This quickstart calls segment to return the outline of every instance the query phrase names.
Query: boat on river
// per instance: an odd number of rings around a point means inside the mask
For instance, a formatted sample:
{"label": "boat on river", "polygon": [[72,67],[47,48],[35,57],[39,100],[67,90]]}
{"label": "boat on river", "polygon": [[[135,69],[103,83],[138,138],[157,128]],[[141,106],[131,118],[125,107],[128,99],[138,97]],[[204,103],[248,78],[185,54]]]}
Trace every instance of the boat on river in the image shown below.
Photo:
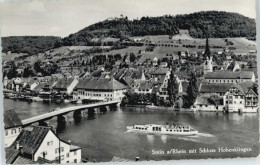
{"label": "boat on river", "polygon": [[178,135],[194,135],[198,134],[198,131],[194,129],[188,125],[181,124],[175,123],[171,124],[163,124],[165,125],[153,124],[141,125],[127,126],[127,130],[132,131],[147,133],[157,134],[161,134]]}

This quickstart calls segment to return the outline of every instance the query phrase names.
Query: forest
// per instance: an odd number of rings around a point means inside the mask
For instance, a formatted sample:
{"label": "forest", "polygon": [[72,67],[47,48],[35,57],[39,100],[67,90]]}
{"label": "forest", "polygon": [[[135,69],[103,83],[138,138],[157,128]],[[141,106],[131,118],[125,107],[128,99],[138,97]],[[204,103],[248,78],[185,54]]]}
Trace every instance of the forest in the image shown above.
{"label": "forest", "polygon": [[179,33],[179,29],[187,29],[192,37],[197,38],[203,38],[207,37],[214,38],[239,37],[255,38],[256,34],[256,25],[255,20],[236,13],[223,12],[219,11],[207,11],[203,12],[200,12],[189,14],[172,16],[174,15],[167,15],[156,17],[144,17],[137,19],[129,20],[127,16],[122,15],[118,18],[108,19],[94,24],[64,38],[45,36],[2,37],[2,42],[3,52],[11,51],[14,53],[21,53],[36,54],[46,50],[63,46],[76,46],[80,45],[93,46],[93,38],[97,38],[101,41],[104,37],[111,37],[120,39],[119,43],[132,36],[159,35],[167,35],[172,36]]}
{"label": "forest", "polygon": [[54,45],[57,44],[61,39],[60,37],[46,36],[14,36],[10,37],[2,37],[2,52],[6,52],[10,51],[13,53],[26,53],[29,55],[37,54],[41,52],[43,52],[52,48],[56,46]]}
{"label": "forest", "polygon": [[132,36],[159,35],[168,35],[172,36],[179,33],[179,29],[185,29],[189,30],[191,36],[195,38],[203,38],[207,37],[214,38],[237,37],[255,37],[256,33],[256,25],[255,20],[236,13],[223,12],[217,11],[208,11],[206,12],[199,12],[190,14],[171,16],[173,15],[168,15],[157,17],[143,17],[140,19],[129,20],[128,17],[121,16],[120,18],[116,18],[103,21],[96,23],[85,28],[76,33],[62,39],[62,45],[91,45],[91,39],[94,38],[110,37],[119,38],[122,40]]}

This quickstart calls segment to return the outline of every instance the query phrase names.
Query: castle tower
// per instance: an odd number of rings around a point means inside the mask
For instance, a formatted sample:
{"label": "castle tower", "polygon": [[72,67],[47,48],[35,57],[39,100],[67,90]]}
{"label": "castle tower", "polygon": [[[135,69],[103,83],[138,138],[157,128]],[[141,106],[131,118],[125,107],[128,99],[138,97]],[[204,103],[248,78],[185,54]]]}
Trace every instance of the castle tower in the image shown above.
{"label": "castle tower", "polygon": [[204,54],[204,58],[206,59],[204,63],[204,76],[206,73],[213,72],[213,64],[210,50],[209,46],[208,37],[206,40],[206,46]]}

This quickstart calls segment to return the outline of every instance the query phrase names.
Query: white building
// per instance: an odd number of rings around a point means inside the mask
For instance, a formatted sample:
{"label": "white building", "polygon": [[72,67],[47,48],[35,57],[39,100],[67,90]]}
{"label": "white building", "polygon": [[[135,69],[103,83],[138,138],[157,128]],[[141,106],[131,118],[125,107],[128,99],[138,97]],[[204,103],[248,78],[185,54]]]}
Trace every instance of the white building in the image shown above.
{"label": "white building", "polygon": [[207,59],[204,63],[204,75],[208,73],[214,72],[213,71],[213,65],[212,58],[211,55],[209,59],[208,57]]}
{"label": "white building", "polygon": [[35,126],[30,126],[25,128],[24,128],[15,141],[9,148],[6,149],[9,151],[15,151],[19,150],[20,154],[25,157],[29,158],[33,161],[37,161],[39,158],[43,158],[47,160],[60,162],[61,163],[80,163],[81,161],[81,148],[77,146],[72,145],[68,142],[66,142],[59,138],[54,132],[51,127]]}
{"label": "white building", "polygon": [[223,71],[218,71],[214,72],[208,73],[204,75],[205,81],[209,83],[238,83],[250,81],[251,82],[255,82],[256,80],[254,72],[248,71],[235,72]]}
{"label": "white building", "polygon": [[159,68],[150,73],[152,80],[153,83],[155,88],[159,90],[155,92],[157,93],[156,94],[160,99],[169,100],[169,96],[167,90],[168,85],[168,81],[170,77],[170,72],[171,70],[167,68]]}
{"label": "white building", "polygon": [[125,95],[123,94],[127,91],[126,90],[127,87],[113,78],[87,78],[80,80],[73,93],[73,99],[76,100],[91,100],[110,101],[121,101]]}
{"label": "white building", "polygon": [[4,111],[4,119],[5,137],[4,139],[5,147],[8,147],[15,141],[17,137],[20,133],[22,129],[22,123],[20,119],[14,110],[8,110]]}
{"label": "white building", "polygon": [[236,84],[232,85],[230,89],[226,92],[223,98],[223,100],[224,106],[226,111],[231,112],[257,112],[258,110],[258,95],[252,88],[254,84],[251,82],[243,82],[245,83]]}

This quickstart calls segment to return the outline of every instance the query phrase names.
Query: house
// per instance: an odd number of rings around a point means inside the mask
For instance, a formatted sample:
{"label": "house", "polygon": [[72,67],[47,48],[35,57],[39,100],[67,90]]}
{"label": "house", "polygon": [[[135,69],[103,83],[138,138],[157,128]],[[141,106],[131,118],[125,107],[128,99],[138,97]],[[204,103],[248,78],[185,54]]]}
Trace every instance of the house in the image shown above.
{"label": "house", "polygon": [[22,146],[17,145],[16,148],[12,149],[14,148],[6,148],[5,151],[6,160],[6,164],[51,164],[55,163],[53,164],[57,164],[60,162],[56,161],[52,161],[39,157],[37,161],[33,161],[32,158],[28,158],[28,156],[23,154],[21,151]]}
{"label": "house", "polygon": [[168,66],[167,62],[161,62],[160,65],[160,67],[165,68]]}
{"label": "house", "polygon": [[217,109],[215,105],[211,104],[210,105],[209,99],[211,95],[212,94],[201,94],[201,95],[197,97],[195,103],[194,102],[194,107],[196,107],[196,110],[201,111],[216,111]]}
{"label": "house", "polygon": [[63,78],[61,79],[60,79],[56,82],[58,83],[55,83],[53,87],[53,91],[54,91],[65,94],[66,95],[71,95],[74,89],[78,83],[79,82],[77,78]]}
{"label": "house", "polygon": [[[10,147],[6,148],[6,151],[10,152],[14,154],[18,152],[20,154],[24,157],[32,160],[33,161],[38,161],[40,157],[41,158],[51,161],[56,161],[60,163],[80,163],[81,161],[81,148],[77,146],[70,144],[70,142],[67,142],[59,138],[52,129],[51,127],[35,126],[30,126],[24,128],[15,141]],[[10,157],[6,160],[11,162]]]}
{"label": "house", "polygon": [[225,71],[215,71],[217,72],[206,73],[204,76],[206,82],[211,83],[237,83],[244,82],[248,81],[255,82],[256,80],[254,72],[250,71],[233,72]]}
{"label": "house", "polygon": [[77,85],[74,92],[73,93],[73,99],[76,100],[87,100],[112,101],[116,100],[121,101],[125,95],[124,94],[126,91],[127,87],[118,81],[113,78],[84,78],[86,79],[81,79]]}
{"label": "house", "polygon": [[152,60],[153,66],[157,66],[158,64],[158,58],[156,57],[154,57],[153,62]]}
{"label": "house", "polygon": [[4,113],[4,119],[5,137],[4,141],[5,145],[5,147],[9,147],[15,140],[20,133],[22,129],[22,125],[23,125],[19,117],[14,110],[5,110]]}
{"label": "house", "polygon": [[137,87],[139,88],[135,88],[135,93],[142,94],[151,94],[153,89],[154,84],[150,81],[144,81],[139,83],[141,84]]}
{"label": "house", "polygon": [[159,68],[150,72],[151,78],[154,85],[154,87],[158,88],[157,95],[160,99],[169,100],[169,96],[167,91],[168,81],[169,77],[170,79],[170,71],[172,71],[168,68]]}
{"label": "house", "polygon": [[258,95],[254,88],[253,89],[254,83],[250,82],[242,82],[244,83],[234,84],[233,84],[225,94],[223,99],[224,103],[225,110],[229,112],[257,112],[258,110]]}

